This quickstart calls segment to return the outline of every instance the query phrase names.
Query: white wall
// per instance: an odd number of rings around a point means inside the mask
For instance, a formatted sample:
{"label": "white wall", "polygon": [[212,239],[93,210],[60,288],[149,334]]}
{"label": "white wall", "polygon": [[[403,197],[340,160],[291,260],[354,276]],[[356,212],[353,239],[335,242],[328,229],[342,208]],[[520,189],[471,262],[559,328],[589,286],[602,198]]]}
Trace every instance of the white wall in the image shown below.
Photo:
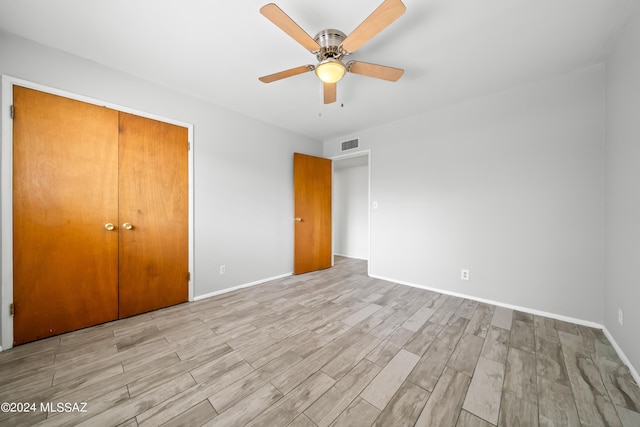
{"label": "white wall", "polygon": [[[379,202],[379,209],[372,211],[370,271],[372,275],[595,322],[601,323],[604,274],[604,143],[603,66],[595,66],[560,77],[478,99],[326,141],[323,148],[325,157],[338,155],[340,141],[359,136],[361,149],[371,149],[371,199]],[[459,280],[462,267],[470,270],[470,281]]]}
{"label": "white wall", "polygon": [[368,166],[356,166],[339,169],[334,169],[333,196],[334,254],[361,259],[368,259],[368,226],[369,218],[368,183],[369,175]]}
{"label": "white wall", "polygon": [[[321,155],[323,145],[319,142],[234,113],[227,109],[185,96],[106,67],[29,41],[0,31],[0,73],[85,96],[194,125],[195,187],[195,270],[192,274],[196,296],[292,272],[293,234],[292,155],[294,151],[315,155]],[[226,275],[219,276],[218,267],[226,264]],[[7,114],[3,111],[0,120],[6,120]],[[3,286],[10,278],[2,276]]]}
{"label": "white wall", "polygon": [[[604,316],[605,325],[636,369],[640,369],[640,279],[637,272],[640,261],[640,10],[636,9],[625,28],[606,64],[606,117],[607,121],[606,144],[607,161],[606,166],[606,231],[607,235],[606,254],[606,286]],[[618,308],[623,308],[624,324],[619,326],[617,316]]]}

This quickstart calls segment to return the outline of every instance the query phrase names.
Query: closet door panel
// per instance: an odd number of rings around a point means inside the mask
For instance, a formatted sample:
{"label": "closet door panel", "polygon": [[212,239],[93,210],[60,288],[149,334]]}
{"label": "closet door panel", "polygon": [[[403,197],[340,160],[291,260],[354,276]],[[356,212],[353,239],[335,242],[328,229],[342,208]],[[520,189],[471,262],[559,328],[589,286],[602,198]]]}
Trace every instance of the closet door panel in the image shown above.
{"label": "closet door panel", "polygon": [[188,130],[182,127],[125,113],[120,113],[119,158],[119,209],[120,243],[119,316],[122,318],[188,301]]}
{"label": "closet door panel", "polygon": [[118,315],[118,229],[106,230],[105,224],[118,223],[118,112],[113,110],[21,87],[14,86],[15,115],[13,133],[13,231],[14,343],[19,344],[116,319]]}

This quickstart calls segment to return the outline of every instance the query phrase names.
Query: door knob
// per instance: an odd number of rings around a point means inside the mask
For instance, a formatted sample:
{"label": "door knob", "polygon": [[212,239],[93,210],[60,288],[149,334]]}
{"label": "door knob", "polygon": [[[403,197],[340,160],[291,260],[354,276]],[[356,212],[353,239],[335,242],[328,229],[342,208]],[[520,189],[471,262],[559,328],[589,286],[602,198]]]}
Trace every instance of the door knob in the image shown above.
{"label": "door knob", "polygon": [[111,231],[115,229],[115,228],[114,224],[110,223],[106,223],[104,227],[105,227],[106,230]]}
{"label": "door knob", "polygon": [[296,217],[295,220],[297,222],[303,222],[303,219],[299,217]]}
{"label": "door knob", "polygon": [[121,226],[126,230],[129,230],[133,229],[133,225],[129,223],[125,223]]}

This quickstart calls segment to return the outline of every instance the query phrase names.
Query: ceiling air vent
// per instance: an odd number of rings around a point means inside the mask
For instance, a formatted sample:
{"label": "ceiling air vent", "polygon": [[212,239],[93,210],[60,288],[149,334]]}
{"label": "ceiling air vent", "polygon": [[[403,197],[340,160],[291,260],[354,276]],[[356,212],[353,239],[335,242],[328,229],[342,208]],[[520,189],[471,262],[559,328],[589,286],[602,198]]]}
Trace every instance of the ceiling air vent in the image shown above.
{"label": "ceiling air vent", "polygon": [[359,140],[358,138],[350,140],[346,141],[345,141],[341,143],[341,151],[345,151],[357,148],[359,147]]}

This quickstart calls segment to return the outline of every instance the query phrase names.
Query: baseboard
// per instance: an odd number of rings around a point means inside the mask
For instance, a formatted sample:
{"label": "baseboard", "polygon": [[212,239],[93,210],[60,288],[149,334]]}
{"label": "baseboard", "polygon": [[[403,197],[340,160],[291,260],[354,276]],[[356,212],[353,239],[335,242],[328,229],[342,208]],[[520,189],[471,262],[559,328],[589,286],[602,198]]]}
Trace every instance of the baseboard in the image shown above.
{"label": "baseboard", "polygon": [[367,258],[357,257],[354,256],[337,253],[334,253],[334,256],[337,256],[352,259],[365,261],[369,261],[368,260]]}
{"label": "baseboard", "polygon": [[463,298],[498,306],[527,313],[551,318],[594,328],[599,329],[603,329],[602,325],[595,322],[575,318],[525,307],[514,305],[492,300],[477,297],[464,294],[441,289],[426,286],[379,276],[371,275],[372,277],[391,282],[401,284],[407,286],[428,290],[444,294]]}
{"label": "baseboard", "polygon": [[636,383],[636,384],[640,386],[640,376],[638,372],[631,363],[621,348],[615,340],[613,336],[605,326],[602,327],[603,332],[608,339],[611,343],[620,358],[625,364],[629,368],[630,372]]}
{"label": "baseboard", "polygon": [[385,277],[374,275],[369,275],[371,277],[403,285],[432,291],[444,294],[463,298],[502,307],[527,313],[563,321],[602,330],[605,335],[609,340],[620,358],[629,369],[632,376],[637,384],[640,385],[640,377],[637,371],[604,325],[594,322],[585,320],[543,311],[526,307],[519,306],[463,294],[459,293],[397,280]]}
{"label": "baseboard", "polygon": [[194,297],[194,301],[198,301],[237,290],[254,286],[262,284],[266,282],[283,278],[291,276],[294,273],[291,272],[269,278],[261,279],[260,280],[224,289],[217,291]]}

